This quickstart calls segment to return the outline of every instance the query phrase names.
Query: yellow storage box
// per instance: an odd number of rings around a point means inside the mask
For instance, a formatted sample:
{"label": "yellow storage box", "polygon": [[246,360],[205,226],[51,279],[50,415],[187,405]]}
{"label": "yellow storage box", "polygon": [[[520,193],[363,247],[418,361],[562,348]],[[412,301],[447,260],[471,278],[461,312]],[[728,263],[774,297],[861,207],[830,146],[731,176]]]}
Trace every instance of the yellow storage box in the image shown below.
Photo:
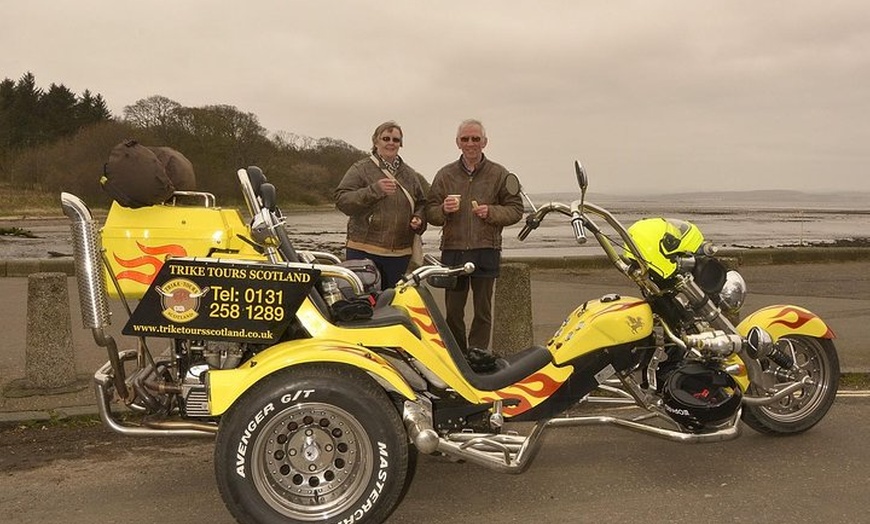
{"label": "yellow storage box", "polygon": [[[132,299],[141,298],[168,257],[203,257],[257,259],[264,259],[252,246],[238,237],[247,235],[247,228],[238,210],[213,207],[213,198],[205,198],[205,205],[195,206],[165,204],[132,209],[113,203],[101,232],[102,243],[106,253],[111,271],[125,296]],[[108,288],[110,296],[119,297],[109,275]]]}

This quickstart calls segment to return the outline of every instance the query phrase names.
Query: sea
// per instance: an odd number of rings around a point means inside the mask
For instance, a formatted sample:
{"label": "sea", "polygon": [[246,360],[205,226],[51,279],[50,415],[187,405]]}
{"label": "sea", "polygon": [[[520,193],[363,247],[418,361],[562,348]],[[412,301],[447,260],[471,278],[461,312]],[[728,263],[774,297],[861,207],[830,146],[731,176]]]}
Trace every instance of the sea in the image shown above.
{"label": "sea", "polygon": [[[723,248],[747,249],[766,247],[831,245],[855,242],[867,245],[870,240],[870,192],[838,193],[808,193],[797,191],[744,191],[739,192],[689,193],[631,196],[587,193],[585,200],[607,209],[625,226],[643,218],[662,217],[690,221],[700,228],[706,239]],[[68,221],[64,218],[2,217],[0,221],[0,230],[8,232],[13,229],[29,232],[33,237],[0,235],[0,258],[47,258],[70,255],[72,248]],[[581,246],[575,242],[568,217],[552,212],[537,229],[523,242],[516,239],[523,222],[504,228],[503,255],[511,258],[589,256],[602,255],[601,249],[593,239]],[[285,212],[286,226],[297,248],[340,253],[345,236],[347,218],[335,209]],[[567,203],[579,199],[579,193],[528,194],[527,210],[552,201]],[[440,229],[431,226],[423,236],[425,252],[437,253]],[[600,227],[604,220],[595,220]]]}

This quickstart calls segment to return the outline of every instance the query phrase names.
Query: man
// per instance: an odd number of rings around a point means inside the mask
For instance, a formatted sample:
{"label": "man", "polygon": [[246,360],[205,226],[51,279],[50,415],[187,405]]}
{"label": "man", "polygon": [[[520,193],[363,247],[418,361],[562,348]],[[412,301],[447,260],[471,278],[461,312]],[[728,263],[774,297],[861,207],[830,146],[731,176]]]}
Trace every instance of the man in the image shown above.
{"label": "man", "polygon": [[[442,262],[450,267],[473,261],[476,269],[471,275],[461,278],[455,290],[445,290],[446,321],[455,339],[464,353],[473,357],[475,352],[471,348],[487,350],[490,344],[492,321],[492,300],[495,282],[499,272],[503,227],[516,223],[523,217],[523,204],[520,196],[510,194],[505,186],[508,170],[486,157],[482,151],[488,145],[484,125],[479,120],[465,120],[459,125],[456,136],[456,145],[462,152],[459,159],[441,168],[434,177],[427,199],[427,219],[433,225],[442,227],[441,238]],[[473,292],[473,321],[466,337],[465,310],[469,289]]]}

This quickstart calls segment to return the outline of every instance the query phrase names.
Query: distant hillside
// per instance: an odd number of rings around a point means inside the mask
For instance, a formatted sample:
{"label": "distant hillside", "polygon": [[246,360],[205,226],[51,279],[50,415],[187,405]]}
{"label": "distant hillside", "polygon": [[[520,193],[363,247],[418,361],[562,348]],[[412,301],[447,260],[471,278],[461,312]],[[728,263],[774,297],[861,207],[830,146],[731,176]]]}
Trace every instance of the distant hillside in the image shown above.
{"label": "distant hillside", "polygon": [[[728,191],[622,195],[588,192],[587,200],[605,205],[610,204],[650,203],[665,206],[669,204],[681,207],[694,204],[734,207],[769,207],[841,208],[870,210],[870,192],[824,192],[814,193],[791,190],[752,190],[748,191]],[[564,193],[539,193],[530,195],[535,204],[553,201],[567,202],[579,198],[579,192],[568,192]]]}

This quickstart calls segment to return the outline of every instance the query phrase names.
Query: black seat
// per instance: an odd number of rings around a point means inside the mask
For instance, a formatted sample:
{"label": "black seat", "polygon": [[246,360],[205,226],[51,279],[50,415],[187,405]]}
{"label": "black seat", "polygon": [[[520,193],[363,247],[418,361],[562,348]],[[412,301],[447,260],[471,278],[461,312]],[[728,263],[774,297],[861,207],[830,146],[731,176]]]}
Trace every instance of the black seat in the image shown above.
{"label": "black seat", "polygon": [[336,325],[346,328],[363,328],[384,327],[394,325],[401,325],[405,327],[415,335],[419,339],[421,336],[418,326],[415,325],[406,313],[390,305],[395,292],[395,288],[391,288],[384,291],[380,294],[374,307],[372,317],[367,319],[361,319],[344,322],[336,322]]}
{"label": "black seat", "polygon": [[426,286],[420,286],[418,289],[440,334],[449,354],[466,380],[475,388],[482,391],[495,391],[511,385],[543,368],[552,361],[552,355],[544,346],[533,346],[506,358],[508,365],[492,373],[482,374],[477,373],[472,370],[466,358],[452,334],[433,297]]}

